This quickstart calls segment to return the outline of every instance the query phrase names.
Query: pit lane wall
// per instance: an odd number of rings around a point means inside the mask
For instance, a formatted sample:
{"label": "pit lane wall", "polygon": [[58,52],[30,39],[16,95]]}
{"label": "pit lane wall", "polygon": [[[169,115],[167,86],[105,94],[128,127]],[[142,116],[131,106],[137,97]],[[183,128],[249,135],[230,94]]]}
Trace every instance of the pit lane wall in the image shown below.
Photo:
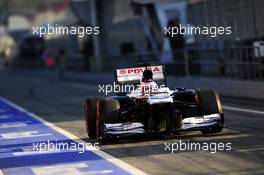
{"label": "pit lane wall", "polygon": [[225,96],[244,98],[256,99],[260,100],[264,100],[264,81],[260,81],[238,80],[220,79],[216,79],[201,77],[190,77],[188,78],[184,77],[180,77],[176,78],[176,77],[169,76],[168,79],[168,84],[170,87],[183,86],[187,88],[191,88],[196,89],[198,88],[203,89],[215,89],[220,95]]}

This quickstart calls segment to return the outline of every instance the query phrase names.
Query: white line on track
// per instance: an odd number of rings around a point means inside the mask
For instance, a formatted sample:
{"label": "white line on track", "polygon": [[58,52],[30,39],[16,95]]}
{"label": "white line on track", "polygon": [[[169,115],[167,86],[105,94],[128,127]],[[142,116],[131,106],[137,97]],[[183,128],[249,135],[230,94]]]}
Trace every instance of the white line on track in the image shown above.
{"label": "white line on track", "polygon": [[237,151],[241,152],[245,152],[256,151],[263,151],[264,149],[263,147],[258,147],[260,148],[252,148],[238,149]]}
{"label": "white line on track", "polygon": [[[45,125],[51,128],[73,140],[79,143],[87,143],[76,136],[63,129],[58,127],[52,123],[49,122],[30,112],[25,109],[6,99],[2,97],[0,97],[1,100],[12,106],[18,110],[22,112],[24,112],[43,123]],[[124,170],[127,171],[132,174],[139,175],[146,175],[146,173],[132,166],[127,163],[116,158],[100,150],[90,150],[99,156],[110,162],[115,165]],[[0,171],[0,175],[2,175],[3,174],[1,170]]]}
{"label": "white line on track", "polygon": [[257,114],[264,115],[264,111],[260,111],[256,110],[248,109],[241,108],[228,106],[223,105],[223,109],[235,111],[242,112],[253,113]]}
{"label": "white line on track", "polygon": [[0,175],[4,175],[3,171],[0,169]]}

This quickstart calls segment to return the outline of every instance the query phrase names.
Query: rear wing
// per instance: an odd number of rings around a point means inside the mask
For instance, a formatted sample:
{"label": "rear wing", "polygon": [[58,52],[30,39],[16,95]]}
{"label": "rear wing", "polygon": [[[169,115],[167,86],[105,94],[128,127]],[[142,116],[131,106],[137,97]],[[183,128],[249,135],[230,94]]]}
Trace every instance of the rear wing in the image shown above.
{"label": "rear wing", "polygon": [[141,67],[131,68],[117,69],[115,73],[116,77],[116,81],[119,83],[139,83],[142,79],[143,75],[143,71],[146,69],[152,70],[153,76],[153,80],[166,80],[165,71],[164,73],[165,69],[163,66],[159,65],[160,66],[151,66]]}

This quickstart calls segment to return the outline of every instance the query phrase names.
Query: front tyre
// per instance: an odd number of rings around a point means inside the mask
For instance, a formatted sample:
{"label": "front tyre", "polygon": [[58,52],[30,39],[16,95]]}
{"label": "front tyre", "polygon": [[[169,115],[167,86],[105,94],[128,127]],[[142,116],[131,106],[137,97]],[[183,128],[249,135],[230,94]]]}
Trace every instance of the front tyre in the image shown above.
{"label": "front tyre", "polygon": [[208,128],[200,130],[204,134],[212,134],[216,133],[221,132],[224,126],[224,117],[222,109],[222,106],[219,95],[214,91],[212,90],[199,90],[198,92],[197,90],[197,95],[198,99],[197,99],[199,107],[200,114],[203,116],[204,115],[216,114],[217,113],[221,115],[221,119],[218,122],[218,123]]}

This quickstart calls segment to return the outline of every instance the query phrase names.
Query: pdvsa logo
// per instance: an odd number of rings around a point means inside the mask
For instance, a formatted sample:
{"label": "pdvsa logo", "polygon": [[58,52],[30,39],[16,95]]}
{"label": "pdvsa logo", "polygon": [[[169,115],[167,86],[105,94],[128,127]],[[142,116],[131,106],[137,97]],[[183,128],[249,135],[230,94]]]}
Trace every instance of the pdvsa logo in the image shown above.
{"label": "pdvsa logo", "polygon": [[[126,74],[130,75],[131,74],[139,74],[144,73],[142,72],[146,69],[143,67],[141,68],[136,68],[122,69],[119,71],[119,74],[123,75]],[[151,67],[151,69],[153,73],[162,71],[159,69],[161,68],[157,66],[155,67]]]}

